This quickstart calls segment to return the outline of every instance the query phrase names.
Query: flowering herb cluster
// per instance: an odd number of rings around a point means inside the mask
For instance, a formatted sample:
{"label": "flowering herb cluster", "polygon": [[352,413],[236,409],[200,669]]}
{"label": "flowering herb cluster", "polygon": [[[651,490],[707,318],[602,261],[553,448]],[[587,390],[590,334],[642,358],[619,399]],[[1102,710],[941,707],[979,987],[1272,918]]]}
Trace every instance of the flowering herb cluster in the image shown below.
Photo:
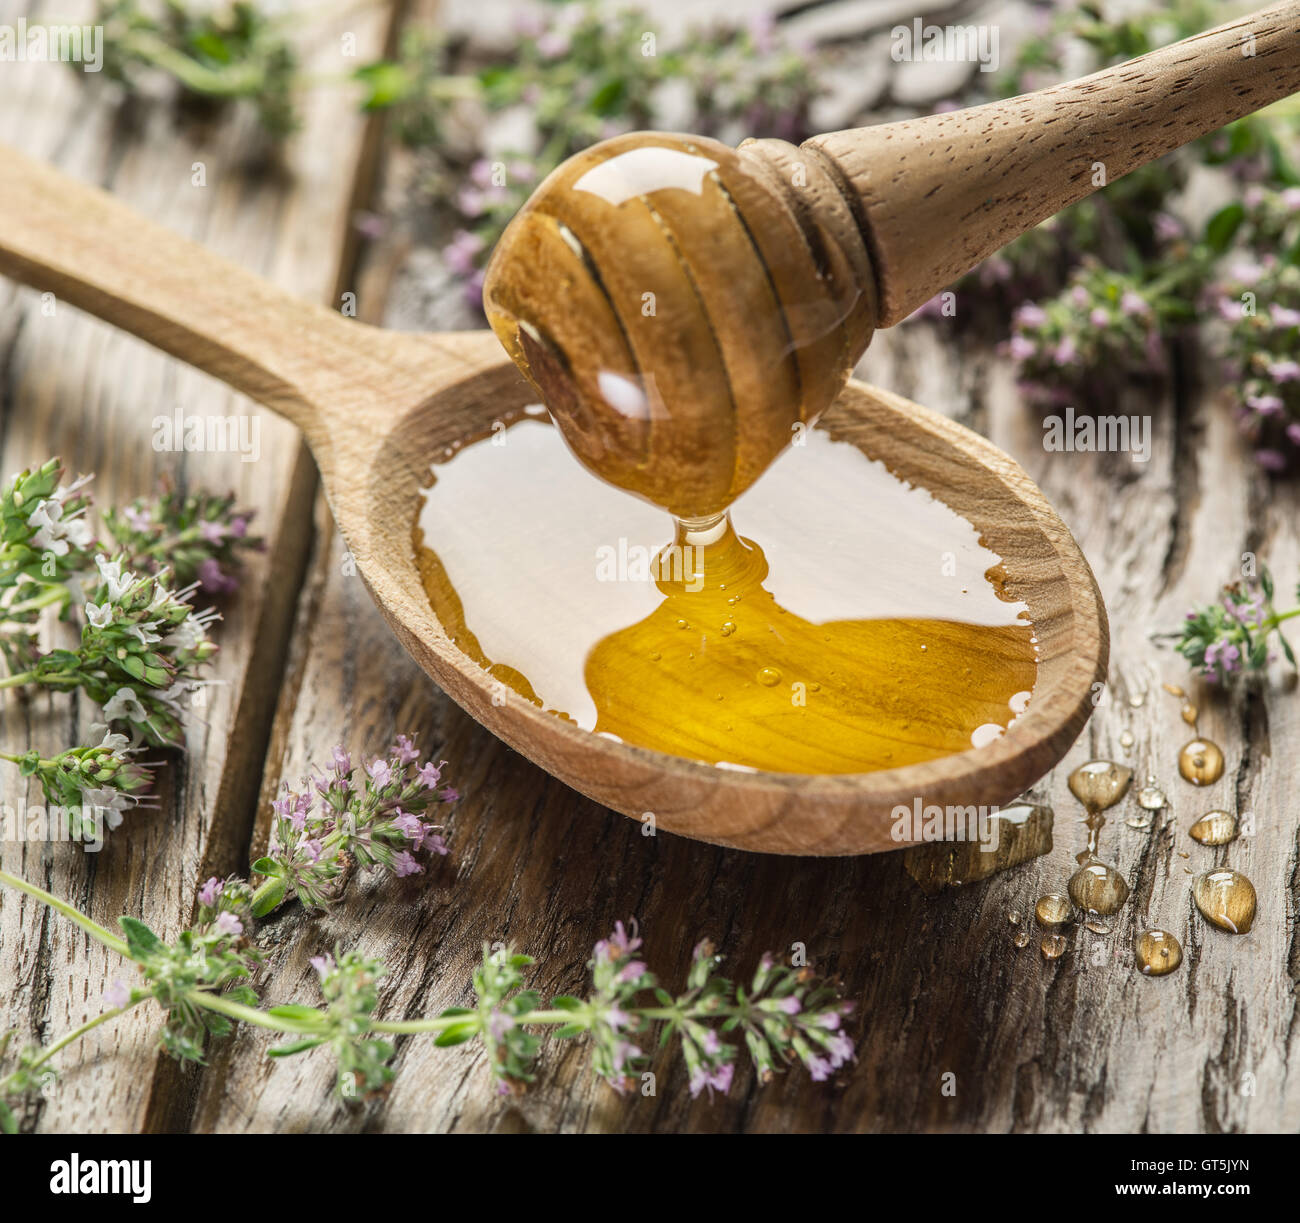
{"label": "flowering herb cluster", "polygon": [[262,549],[263,540],[249,534],[250,513],[236,509],[234,494],[219,495],[200,491],[185,495],[166,487],[154,498],[140,498],[119,509],[109,508],[103,515],[106,529],[127,556],[131,568],[153,574],[166,567],[176,585],[187,586],[196,582],[205,595],[222,595],[236,590],[243,551]]}
{"label": "flowering herb cluster", "polygon": [[294,818],[297,807],[323,802],[334,830],[321,829],[321,860],[339,867],[322,880],[306,881],[296,853],[287,843],[257,863],[258,887],[238,878],[210,879],[200,886],[193,923],[170,944],[132,916],[119,918],[120,936],[28,881],[0,870],[0,883],[39,899],[135,966],[135,983],[113,980],[105,994],[106,1010],[42,1049],[24,1049],[0,1084],[0,1130],[17,1130],[15,1106],[27,1095],[49,1089],[54,1055],[89,1031],[151,999],[163,1009],[162,1047],[176,1058],[202,1062],[210,1038],[226,1036],[237,1022],[272,1030],[283,1039],[268,1052],[277,1059],[328,1047],[336,1058],[338,1095],[350,1101],[383,1089],[393,1078],[394,1037],[426,1033],[440,1048],[479,1042],[498,1093],[516,1093],[535,1081],[545,1031],[563,1039],[589,1038],[595,1074],[620,1093],[636,1090],[651,1063],[652,1039],[660,1049],[677,1040],[691,1094],[728,1092],[742,1047],[764,1083],[790,1065],[801,1063],[814,1080],[825,1080],[854,1058],[854,1045],[843,1029],[853,1006],[807,968],[784,965],[765,955],[747,983],[736,984],[719,974],[721,959],[708,941],[695,947],[685,990],[675,996],[660,985],[642,957],[640,937],[620,924],[592,950],[588,996],[561,995],[546,1005],[524,977],[533,960],[508,946],[486,946],[470,983],[474,1001],[423,1019],[380,1020],[384,963],[355,949],[340,948],[313,957],[322,1003],[262,1006],[253,981],[263,956],[255,942],[256,918],[295,897],[315,906],[340,899],[344,856],[395,876],[413,873],[403,855],[447,853],[440,831],[426,818],[429,806],[456,798],[425,765],[415,768],[415,745],[402,736],[393,751],[364,770],[354,769],[341,748],[313,787],[317,799],[301,793],[276,800],[277,836],[287,820],[296,847],[312,825]]}
{"label": "flowering herb cluster", "polygon": [[1277,190],[1254,185],[1245,191],[1242,201],[1226,206],[1215,217],[1225,256],[1217,276],[1206,292],[1207,303],[1226,323],[1224,382],[1232,389],[1239,423],[1263,469],[1285,471],[1300,459],[1300,289],[1300,185]]}
{"label": "flowering herb cluster", "polygon": [[[1219,601],[1194,608],[1188,612],[1179,631],[1164,635],[1174,640],[1176,649],[1196,671],[1212,682],[1225,683],[1236,678],[1261,674],[1276,657],[1272,647],[1274,635],[1283,655],[1294,669],[1297,659],[1279,625],[1300,615],[1300,606],[1284,612],[1276,611],[1274,605],[1275,586],[1269,570],[1262,566],[1258,576],[1237,581],[1223,588]],[[1300,601],[1299,585],[1295,597]]]}
{"label": "flowering herb cluster", "polygon": [[[36,751],[0,754],[39,782],[49,805],[65,811],[74,837],[97,842],[95,831],[119,826],[124,813],[148,798],[152,768],[134,758],[140,747],[182,748],[186,699],[204,683],[204,670],[217,648],[208,634],[216,611],[196,609],[192,602],[208,565],[219,565],[227,589],[240,562],[239,547],[257,543],[247,537],[248,514],[235,509],[233,498],[198,493],[182,498],[170,493],[104,514],[107,536],[117,544],[111,555],[90,521],[89,475],[67,482],[61,463],[55,459],[17,474],[0,489],[0,648],[7,666],[0,688],[84,693],[100,710],[89,741],[44,758]],[[79,629],[76,644],[41,648],[40,621],[47,608]],[[177,589],[170,566],[175,562],[191,580]]]}
{"label": "flowering herb cluster", "polygon": [[441,784],[444,762],[417,764],[419,753],[408,736],[401,735],[387,756],[374,758],[368,765],[354,764],[349,752],[341,746],[335,748],[329,765],[320,776],[305,778],[302,791],[291,791],[287,784],[273,804],[274,817],[268,853],[253,864],[254,873],[264,878],[254,906],[254,916],[262,916],[284,900],[297,898],[310,908],[324,908],[336,898],[349,866],[377,867],[399,878],[423,871],[418,854],[445,855],[448,851],[439,826],[428,817],[435,805],[457,801],[457,790]]}

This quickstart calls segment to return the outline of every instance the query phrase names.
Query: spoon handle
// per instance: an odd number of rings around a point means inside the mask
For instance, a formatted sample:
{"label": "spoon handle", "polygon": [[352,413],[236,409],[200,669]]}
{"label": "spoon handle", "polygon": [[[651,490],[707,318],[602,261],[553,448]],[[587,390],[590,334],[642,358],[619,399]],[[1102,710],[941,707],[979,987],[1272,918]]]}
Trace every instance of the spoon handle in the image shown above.
{"label": "spoon handle", "polygon": [[893,325],[999,248],[1053,214],[1130,171],[1300,89],[1300,0],[1285,1],[1085,78],[1009,99],[954,112],[816,136],[802,146],[833,161],[846,194],[857,203],[880,292],[877,326]]}
{"label": "spoon handle", "polygon": [[109,321],[236,388],[288,418],[312,439],[324,429],[317,406],[337,386],[331,367],[346,369],[349,382],[357,382],[358,330],[369,331],[328,310],[298,300],[196,244],[145,219],[109,195],[9,148],[0,147],[0,272]]}

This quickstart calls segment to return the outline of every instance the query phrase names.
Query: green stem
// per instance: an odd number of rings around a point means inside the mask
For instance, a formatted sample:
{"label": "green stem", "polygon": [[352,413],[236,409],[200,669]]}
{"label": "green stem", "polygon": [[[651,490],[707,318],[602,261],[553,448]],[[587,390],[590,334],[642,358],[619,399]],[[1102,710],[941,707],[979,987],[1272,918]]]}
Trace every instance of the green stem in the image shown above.
{"label": "green stem", "polygon": [[236,1002],[222,995],[199,990],[190,990],[185,997],[195,1005],[219,1013],[234,1020],[285,1033],[304,1034],[317,1032],[318,1028],[302,1022],[274,1017],[259,1009]]}
{"label": "green stem", "polygon": [[0,885],[6,885],[28,894],[66,917],[84,929],[101,943],[125,957],[130,958],[126,942],[97,923],[74,907],[35,885],[0,869]]}
{"label": "green stem", "polygon": [[264,72],[257,66],[236,65],[220,70],[209,69],[169,45],[160,38],[142,31],[134,31],[121,40],[119,50],[139,58],[169,73],[193,93],[226,98],[246,96],[261,87],[265,78]]}
{"label": "green stem", "polygon": [[[370,1025],[371,1030],[391,1034],[437,1033],[463,1023],[473,1017],[468,1015],[452,1015],[413,1020],[393,1021],[376,1021]],[[559,1026],[576,1022],[581,1016],[581,1012],[558,1010],[541,1010],[528,1012],[514,1017],[516,1025],[550,1025]]]}
{"label": "green stem", "polygon": [[1271,631],[1281,623],[1290,619],[1300,616],[1300,606],[1283,613],[1274,613],[1265,623],[1264,627],[1266,632]]}
{"label": "green stem", "polygon": [[41,676],[35,668],[0,678],[0,689],[20,686],[30,683],[38,683],[50,685],[61,684],[71,684],[75,686],[81,682],[79,676],[74,673],[55,675]]}

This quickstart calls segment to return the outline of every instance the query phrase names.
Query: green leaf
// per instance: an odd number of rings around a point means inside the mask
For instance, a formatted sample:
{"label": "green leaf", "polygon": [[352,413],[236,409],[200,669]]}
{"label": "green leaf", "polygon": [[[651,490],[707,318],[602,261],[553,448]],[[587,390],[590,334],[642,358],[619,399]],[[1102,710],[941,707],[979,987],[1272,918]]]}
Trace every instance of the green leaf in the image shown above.
{"label": "green leaf", "polygon": [[0,1099],[0,1133],[15,1136],[18,1132],[17,1120],[12,1110]]}
{"label": "green leaf", "polygon": [[352,77],[367,88],[361,108],[367,111],[384,109],[406,98],[411,93],[411,79],[404,67],[389,61],[379,61],[359,68],[354,73]]}
{"label": "green leaf", "polygon": [[282,866],[274,859],[270,857],[264,856],[255,861],[250,869],[255,873],[271,878],[279,878],[283,872]]}
{"label": "green leaf", "polygon": [[570,1012],[580,1010],[585,1006],[581,999],[572,996],[562,995],[552,999],[551,1004],[552,1009],[562,1010]]}
{"label": "green leaf", "polygon": [[439,1017],[444,1017],[467,1016],[475,1014],[472,1009],[461,1007],[450,1007],[441,1012]]}
{"label": "green leaf", "polygon": [[1242,202],[1234,202],[1225,206],[1215,213],[1207,223],[1205,231],[1205,242],[1217,253],[1222,254],[1228,247],[1245,217],[1245,210]]}
{"label": "green leaf", "polygon": [[1272,576],[1269,569],[1266,565],[1262,565],[1260,569],[1260,581],[1262,590],[1266,598],[1270,603],[1273,601],[1275,588]]}
{"label": "green leaf", "polygon": [[517,969],[529,966],[535,963],[533,957],[521,953],[510,956],[507,962],[509,966]]}
{"label": "green leaf", "polygon": [[568,1039],[585,1033],[587,1030],[586,1026],[582,1024],[569,1024],[561,1027],[552,1034],[557,1038],[562,1039]]}
{"label": "green leaf", "polygon": [[161,939],[144,923],[134,918],[125,915],[118,918],[119,924],[126,936],[129,952],[132,958],[151,954],[164,947]]}
{"label": "green leaf", "polygon": [[267,1014],[273,1017],[291,1020],[298,1020],[319,1021],[322,1013],[316,1008],[310,1006],[298,1004],[282,1004],[268,1009]]}
{"label": "green leaf", "polygon": [[277,879],[261,894],[252,907],[252,913],[254,917],[264,917],[276,908],[282,901],[286,893],[286,881],[282,879]]}
{"label": "green leaf", "polygon": [[1278,635],[1279,641],[1285,656],[1290,664],[1293,668],[1297,668],[1297,661],[1296,656],[1290,644],[1279,630]]}
{"label": "green leaf", "polygon": [[436,1037],[434,1043],[436,1047],[452,1047],[463,1043],[471,1039],[477,1031],[477,1023],[467,1022],[450,1027]]}
{"label": "green leaf", "polygon": [[609,117],[618,113],[622,107],[626,94],[626,81],[621,78],[614,78],[604,83],[592,96],[588,109],[600,117]]}
{"label": "green leaf", "polygon": [[272,1047],[267,1052],[270,1057],[281,1057],[290,1056],[316,1047],[323,1043],[325,1038],[321,1037],[308,1037]]}

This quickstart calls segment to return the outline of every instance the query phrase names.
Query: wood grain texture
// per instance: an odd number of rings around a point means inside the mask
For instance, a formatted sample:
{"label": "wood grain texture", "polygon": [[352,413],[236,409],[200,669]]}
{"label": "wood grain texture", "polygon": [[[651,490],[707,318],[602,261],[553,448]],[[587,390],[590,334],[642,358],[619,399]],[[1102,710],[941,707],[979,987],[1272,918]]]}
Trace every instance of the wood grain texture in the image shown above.
{"label": "wood grain texture", "polygon": [[843,177],[844,191],[860,206],[879,289],[878,327],[892,326],[1014,237],[1131,170],[1300,89],[1300,2],[1287,0],[1080,80],[968,109],[812,137],[801,148],[828,159]]}
{"label": "wood grain texture", "polygon": [[[114,504],[148,492],[163,473],[183,487],[233,488],[269,542],[266,556],[254,558],[240,597],[225,602],[212,684],[191,720],[188,753],[162,770],[159,811],[139,811],[97,857],[68,844],[4,843],[4,867],[75,901],[106,925],[129,912],[170,936],[189,918],[196,879],[243,860],[286,636],[308,547],[315,473],[294,429],[243,397],[72,308],[56,284],[33,291],[0,280],[4,386],[0,468],[9,472],[59,453],[72,470],[94,470],[99,500]],[[325,302],[335,294],[336,262],[349,222],[351,168],[359,155],[363,125],[346,97],[330,92],[313,97],[283,174],[249,162],[257,136],[246,116],[218,125],[179,124],[164,108],[115,107],[99,82],[83,83],[64,64],[7,64],[0,96],[0,140],[112,190],[121,199],[307,298]],[[190,1075],[157,1054],[155,1017],[135,1012],[112,1028],[97,1031],[62,1060],[70,1083],[25,1115],[24,1124],[64,1133],[183,1126]],[[122,966],[24,898],[0,895],[0,1026],[16,1026],[18,1043],[64,1031],[101,1009],[100,995]],[[246,463],[238,453],[158,452],[151,420],[179,408],[198,417],[246,414],[257,422],[258,459]],[[7,745],[66,746],[92,722],[92,709],[65,697],[23,699],[7,692],[0,707],[0,736]],[[42,801],[8,764],[0,774],[0,797],[7,805]],[[378,9],[351,23],[361,46],[380,47],[387,17]],[[111,257],[99,242],[81,252],[91,262]],[[60,3],[47,19],[65,22],[78,14]],[[318,66],[338,69],[331,39]],[[53,315],[43,312],[42,292],[54,292]],[[203,162],[205,186],[194,185],[195,161]]]}
{"label": "wood grain texture", "polygon": [[[1178,747],[1191,735],[1159,681],[1187,682],[1180,660],[1147,641],[1147,631],[1176,623],[1189,603],[1210,598],[1245,550],[1259,551],[1287,590],[1300,570],[1300,489],[1267,480],[1235,436],[1200,353],[1178,353],[1178,376],[1167,392],[1139,389],[1097,407],[1152,415],[1155,445],[1146,465],[1122,455],[1050,455],[1009,369],[941,324],[910,325],[878,336],[860,375],[987,434],[1025,467],[1085,549],[1111,612],[1113,643],[1107,696],[1064,763],[1035,787],[1058,811],[1052,854],[978,885],[924,898],[892,854],[856,859],[784,859],[695,844],[671,835],[644,838],[635,824],[559,784],[477,725],[405,656],[358,580],[321,503],[314,550],[302,589],[290,590],[299,614],[263,774],[261,761],[230,757],[205,767],[205,778],[247,774],[263,781],[259,819],[280,778],[295,779],[338,739],[364,751],[411,730],[431,752],[446,755],[465,797],[450,817],[451,858],[429,876],[372,889],[364,879],[334,914],[315,920],[292,908],[268,925],[264,995],[271,1001],[316,1000],[305,959],[339,940],[389,957],[385,1018],[466,1001],[466,979],[483,940],[509,939],[539,957],[537,984],[545,993],[581,992],[590,945],[617,919],[640,917],[650,962],[671,987],[680,985],[695,939],[711,935],[738,975],[763,951],[801,944],[860,1004],[858,1061],[833,1084],[812,1084],[798,1071],[761,1090],[745,1070],[726,1099],[690,1100],[683,1071],[666,1055],[656,1058],[657,1096],[622,1099],[591,1081],[581,1045],[548,1042],[539,1084],[523,1098],[498,1099],[478,1054],[404,1038],[389,1099],[358,1107],[336,1105],[327,1055],[272,1063],[256,1032],[216,1047],[209,1070],[158,1080],[148,1014],[64,1059],[60,1098],[26,1115],[25,1123],[63,1131],[135,1129],[145,1125],[212,1131],[1294,1131],[1300,1127],[1300,697],[1279,675],[1268,689],[1244,700],[1199,693],[1202,731],[1220,742],[1229,758],[1224,780],[1206,793],[1180,783],[1173,766]],[[101,417],[117,396],[119,429],[153,384],[134,381],[133,368],[168,378],[193,411],[212,387],[119,335],[84,321],[87,337],[46,342],[31,358],[34,317],[0,283],[7,470],[30,442],[115,472],[122,495],[143,491],[152,475],[140,448],[121,447]],[[1063,887],[1083,838],[1066,773],[1093,754],[1155,771],[1174,803],[1170,836],[1145,835],[1124,826],[1131,798],[1104,829],[1102,846],[1134,888],[1112,935],[1103,939],[1079,930],[1065,958],[1045,964],[1031,949],[1015,951],[1006,914]],[[93,864],[6,849],[5,865],[90,905],[102,920],[125,908],[172,930],[188,916],[194,878],[208,870],[238,869],[264,837],[226,853],[245,815],[197,871],[198,824],[213,796],[176,770],[178,799],[153,820],[193,831],[147,840],[133,831],[129,851]],[[49,1037],[98,1008],[101,987],[119,969],[69,935],[66,926],[0,896],[0,1020]],[[1253,878],[1259,893],[1259,917],[1240,940],[1206,928],[1190,905],[1190,871],[1226,862]],[[1187,952],[1180,970],[1160,981],[1138,979],[1130,966],[1132,934],[1149,922],[1175,932]],[[1257,834],[1218,850],[1198,846],[1185,835],[1197,815],[1215,805],[1256,813]],[[388,247],[375,250],[356,287],[370,321],[418,327],[418,316],[378,313],[384,285],[413,253]],[[238,680],[253,655],[233,617],[256,605],[264,568],[229,610],[222,665]],[[148,200],[167,128],[150,129],[147,150],[124,130],[114,162],[135,162],[137,188]],[[16,715],[7,703],[0,733],[61,739],[64,703]],[[251,267],[281,235],[239,217],[238,232],[255,246]],[[279,201],[250,191],[242,197],[265,228]],[[206,751],[221,755],[224,725],[216,725]]]}

